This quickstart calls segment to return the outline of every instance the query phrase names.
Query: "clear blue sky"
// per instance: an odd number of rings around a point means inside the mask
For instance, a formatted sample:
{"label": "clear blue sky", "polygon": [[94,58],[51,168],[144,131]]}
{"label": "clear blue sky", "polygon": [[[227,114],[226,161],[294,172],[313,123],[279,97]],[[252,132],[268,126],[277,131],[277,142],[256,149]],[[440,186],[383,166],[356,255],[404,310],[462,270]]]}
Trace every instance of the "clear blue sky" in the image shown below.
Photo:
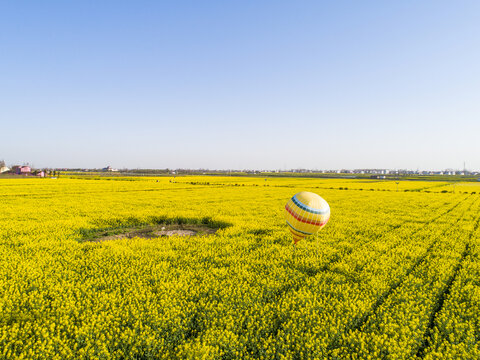
{"label": "clear blue sky", "polygon": [[77,1],[19,1],[0,1],[0,155],[8,164],[28,162],[40,167],[92,167],[167,168],[362,168],[366,167],[428,169],[461,168],[480,169],[480,1]]}

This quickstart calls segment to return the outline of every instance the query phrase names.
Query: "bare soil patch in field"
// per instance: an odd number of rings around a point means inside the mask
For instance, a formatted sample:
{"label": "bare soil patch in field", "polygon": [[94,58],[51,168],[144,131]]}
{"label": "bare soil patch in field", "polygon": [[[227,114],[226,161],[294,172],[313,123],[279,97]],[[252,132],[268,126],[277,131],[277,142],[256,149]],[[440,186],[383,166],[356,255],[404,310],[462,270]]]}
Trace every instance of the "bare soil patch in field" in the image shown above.
{"label": "bare soil patch in field", "polygon": [[128,228],[103,230],[96,233],[86,239],[88,241],[99,242],[111,240],[130,239],[137,237],[147,239],[152,239],[161,237],[180,236],[198,236],[214,234],[218,229],[204,225],[192,224],[170,224],[168,225],[153,225],[141,227],[142,228],[136,227]]}

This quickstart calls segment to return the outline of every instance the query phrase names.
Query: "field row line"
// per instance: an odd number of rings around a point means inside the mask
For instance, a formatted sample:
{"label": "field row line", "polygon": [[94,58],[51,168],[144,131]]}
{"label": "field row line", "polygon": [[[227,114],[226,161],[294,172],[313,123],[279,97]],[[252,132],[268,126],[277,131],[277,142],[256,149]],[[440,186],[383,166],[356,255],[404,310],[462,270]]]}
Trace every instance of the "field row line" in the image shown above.
{"label": "field row line", "polygon": [[436,322],[437,316],[442,310],[445,302],[448,297],[460,271],[467,256],[469,256],[471,252],[471,241],[473,237],[480,225],[480,215],[476,221],[474,227],[470,233],[469,238],[465,246],[463,253],[447,283],[445,289],[439,294],[437,302],[435,307],[433,311],[430,316],[429,324],[423,336],[424,340],[416,355],[416,356],[420,358],[424,358],[426,354],[426,350],[432,345],[433,337],[433,330],[435,326]]}
{"label": "field row line", "polygon": [[[359,317],[354,318],[351,324],[345,327],[345,332],[350,331],[359,331],[366,324],[369,319],[376,314],[378,310],[388,299],[403,283],[408,277],[411,274],[425,261],[435,246],[440,240],[436,239],[428,246],[426,250],[413,264],[400,279],[392,284],[375,302],[369,310]],[[340,347],[339,338],[335,337],[327,348],[328,351],[332,351]],[[453,224],[458,224],[478,201],[477,198],[462,214]],[[455,206],[447,211],[446,213],[450,212],[466,199],[464,199]],[[450,228],[446,228],[442,233],[443,236]],[[436,220],[432,220],[425,225],[433,223]],[[439,217],[434,218],[438,219]]]}

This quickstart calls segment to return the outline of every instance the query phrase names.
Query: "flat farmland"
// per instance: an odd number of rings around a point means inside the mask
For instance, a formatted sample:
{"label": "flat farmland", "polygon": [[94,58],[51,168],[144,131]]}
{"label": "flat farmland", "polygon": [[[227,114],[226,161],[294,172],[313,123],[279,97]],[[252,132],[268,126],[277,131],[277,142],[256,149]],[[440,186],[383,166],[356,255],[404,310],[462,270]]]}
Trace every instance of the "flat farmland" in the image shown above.
{"label": "flat farmland", "polygon": [[[0,179],[0,358],[13,359],[321,359],[480,359],[480,228],[480,185],[475,183],[453,184],[446,182],[331,179],[191,176],[135,178],[65,177],[57,179]],[[331,221],[315,236],[301,240],[295,249],[284,219],[284,204],[298,191],[314,191],[330,203]],[[122,230],[147,227],[202,226],[217,230],[196,236],[121,237]],[[117,234],[105,240],[103,234]]]}

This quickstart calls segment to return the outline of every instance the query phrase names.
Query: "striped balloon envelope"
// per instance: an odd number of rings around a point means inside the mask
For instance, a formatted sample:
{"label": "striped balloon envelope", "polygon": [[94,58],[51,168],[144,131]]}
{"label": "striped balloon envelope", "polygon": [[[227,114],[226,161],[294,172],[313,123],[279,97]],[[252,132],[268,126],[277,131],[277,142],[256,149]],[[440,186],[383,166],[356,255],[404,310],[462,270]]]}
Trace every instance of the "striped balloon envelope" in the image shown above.
{"label": "striped balloon envelope", "polygon": [[285,206],[285,215],[286,221],[293,236],[293,239],[295,244],[302,239],[317,232],[325,226],[330,217],[330,208],[327,202],[323,198],[316,194],[311,192],[299,192],[292,197]]}

